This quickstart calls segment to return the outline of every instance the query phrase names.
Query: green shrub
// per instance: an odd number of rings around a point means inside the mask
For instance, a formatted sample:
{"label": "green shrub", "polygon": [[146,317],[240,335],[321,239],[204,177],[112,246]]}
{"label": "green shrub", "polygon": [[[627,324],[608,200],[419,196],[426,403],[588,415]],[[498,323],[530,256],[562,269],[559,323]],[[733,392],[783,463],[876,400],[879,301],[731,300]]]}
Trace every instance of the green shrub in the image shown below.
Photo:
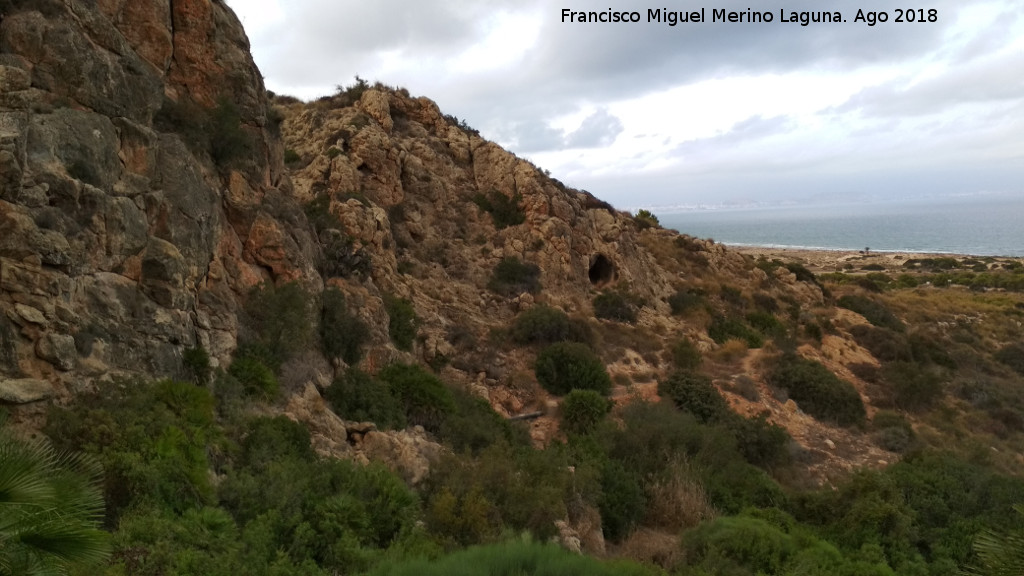
{"label": "green shrub", "polygon": [[246,156],[252,154],[253,146],[252,138],[242,128],[240,114],[236,105],[227,98],[221,98],[213,109],[209,113],[209,138],[211,159],[219,166],[226,167]]}
{"label": "green shrub", "polygon": [[658,393],[661,397],[669,399],[679,408],[694,415],[699,422],[706,423],[718,422],[731,413],[728,404],[708,377],[691,371],[679,370],[667,378],[658,382]]}
{"label": "green shrub", "polygon": [[182,360],[184,372],[189,380],[198,385],[204,385],[208,383],[212,374],[209,355],[205,349],[200,346],[196,347],[192,347],[184,349]]}
{"label": "green shrub", "polygon": [[651,228],[660,228],[660,222],[656,215],[647,210],[640,209],[634,217],[634,223],[639,230],[643,230]]}
{"label": "green shrub", "polygon": [[400,350],[411,351],[417,331],[418,319],[411,301],[385,294],[383,300],[389,319],[389,334],[392,341]]}
{"label": "green shrub", "polygon": [[787,391],[789,396],[807,413],[820,420],[834,422],[843,426],[848,426],[862,423],[867,415],[859,394],[851,384],[838,378],[823,365],[818,362],[787,353],[782,356],[768,376],[768,382],[773,386]]}
{"label": "green shrub", "polygon": [[244,353],[235,358],[228,369],[228,374],[241,384],[244,394],[249,397],[255,397],[267,400],[275,398],[279,391],[279,383],[273,371],[258,358]]}
{"label": "green shrub", "polygon": [[391,392],[398,401],[409,425],[421,425],[426,429],[434,433],[438,432],[444,419],[456,410],[456,406],[452,391],[438,378],[418,365],[393,364],[386,367],[378,373],[377,377],[388,385]]}
{"label": "green shrub", "polygon": [[942,396],[942,380],[935,372],[915,362],[891,362],[882,367],[883,381],[892,389],[896,406],[901,409],[915,411],[928,408]]}
{"label": "green shrub", "polygon": [[611,391],[611,381],[604,365],[589,347],[579,343],[564,342],[550,345],[539,352],[535,365],[535,370],[538,381],[548,392],[558,395],[564,395],[575,389],[592,390],[604,395]]}
{"label": "green shrub", "polygon": [[693,289],[678,290],[674,295],[669,297],[668,301],[672,315],[681,315],[690,310],[704,307],[706,304],[706,300],[703,294]]}
{"label": "green shrub", "polygon": [[515,539],[500,543],[468,548],[433,560],[419,559],[402,562],[385,562],[371,572],[369,576],[510,576],[514,575],[563,576],[655,576],[659,571],[630,562],[623,561],[603,562],[595,558],[571,552],[554,543],[541,543],[525,539]]}
{"label": "green shrub", "polygon": [[594,314],[598,318],[606,319],[620,322],[633,323],[637,320],[637,311],[636,298],[626,293],[619,291],[607,291],[596,296],[593,301]]}
{"label": "green shrub", "polygon": [[703,361],[703,357],[701,353],[689,338],[683,337],[673,344],[670,350],[672,362],[676,369],[683,370],[695,370],[699,368]]}
{"label": "green shrub", "polygon": [[379,429],[403,429],[406,423],[404,411],[386,384],[355,368],[349,368],[326,389],[324,396],[335,413],[347,420],[356,421],[369,421],[375,423]]}
{"label": "green shrub", "polygon": [[495,266],[488,284],[488,289],[502,296],[511,297],[526,292],[535,294],[541,290],[541,284],[539,280],[541,270],[536,264],[524,262],[515,257],[505,257]]}
{"label": "green shrub", "polygon": [[731,414],[724,424],[736,438],[738,448],[745,460],[751,464],[764,468],[787,465],[792,458],[789,449],[792,439],[786,429],[768,422],[766,414],[762,413],[755,417],[748,418],[735,414]]}
{"label": "green shrub", "polygon": [[301,156],[293,149],[289,148],[285,149],[283,159],[286,164],[293,164],[297,163],[301,161]]}
{"label": "green shrub", "polygon": [[350,365],[357,363],[361,359],[364,345],[370,336],[369,328],[358,316],[348,311],[345,295],[338,288],[330,287],[323,291],[321,315],[319,327],[321,345],[326,355],[330,358],[340,358]]}
{"label": "green shrub", "polygon": [[903,332],[906,326],[886,307],[882,304],[869,298],[859,295],[844,295],[837,302],[838,306],[848,309],[861,315],[873,325],[878,327],[890,329],[897,332]]}
{"label": "green shrub", "polygon": [[525,220],[525,213],[520,204],[522,196],[518,193],[511,197],[507,196],[496,190],[491,190],[487,194],[479,193],[474,196],[473,200],[481,209],[490,214],[496,228],[500,230],[507,227],[522,224]]}
{"label": "green shrub", "polygon": [[586,434],[592,431],[604,418],[610,411],[613,405],[604,396],[594,390],[571,390],[561,402],[561,411],[562,429],[572,434]]}
{"label": "green shrub", "polygon": [[759,332],[766,337],[776,339],[784,338],[787,334],[786,326],[771,313],[763,311],[754,311],[746,315],[746,320],[753,329]]}
{"label": "green shrub", "polygon": [[500,443],[523,446],[528,445],[528,439],[523,434],[523,430],[499,415],[492,407],[488,401],[464,390],[453,389],[454,410],[444,418],[437,436],[457,452],[478,453],[484,449]]}
{"label": "green shrub", "polygon": [[879,360],[884,362],[903,361],[910,361],[913,357],[912,351],[904,336],[889,329],[875,327],[861,324],[850,327],[850,334],[858,344],[866,349]]}
{"label": "green shrub", "polygon": [[582,320],[570,319],[563,311],[544,305],[537,305],[521,313],[514,319],[510,332],[511,339],[518,344],[550,344],[563,341],[584,343],[589,345],[593,343],[594,337],[591,327]]}
{"label": "green shrub", "polygon": [[636,471],[628,470],[620,463],[610,460],[601,470],[601,496],[598,503],[602,522],[602,529],[606,538],[614,542],[619,542],[629,535],[643,516],[647,505],[646,497],[641,480]]}
{"label": "green shrub", "polygon": [[876,442],[879,446],[888,451],[896,453],[904,453],[912,446],[916,439],[915,433],[909,421],[898,413],[886,410],[879,410],[874,416],[871,423]]}
{"label": "green shrub", "polygon": [[1024,346],[1017,344],[1010,344],[1000,349],[994,356],[996,360],[1006,365],[1019,374],[1024,376]]}
{"label": "green shrub", "polygon": [[713,318],[708,330],[709,335],[717,344],[723,344],[729,340],[734,339],[743,340],[749,348],[760,348],[764,343],[763,337],[757,332],[746,325],[743,321],[733,317],[717,316]]}
{"label": "green shrub", "polygon": [[313,319],[310,294],[296,282],[279,285],[265,282],[252,290],[245,304],[241,331],[239,337],[240,345],[250,356],[257,357],[267,366],[276,372],[284,362],[309,346],[313,335]]}

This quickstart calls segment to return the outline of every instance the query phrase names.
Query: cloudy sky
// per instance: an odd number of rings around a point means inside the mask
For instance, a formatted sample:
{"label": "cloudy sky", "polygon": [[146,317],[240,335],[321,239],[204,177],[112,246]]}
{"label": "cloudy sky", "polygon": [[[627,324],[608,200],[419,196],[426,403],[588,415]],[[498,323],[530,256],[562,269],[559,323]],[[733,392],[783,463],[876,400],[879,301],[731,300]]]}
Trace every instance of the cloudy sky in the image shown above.
{"label": "cloudy sky", "polygon": [[[255,57],[270,90],[309,99],[334,92],[336,85],[352,83],[354,76],[404,87],[437,101],[443,111],[464,119],[484,136],[533,161],[570,186],[586,189],[622,208],[724,203],[859,200],[985,193],[1024,194],[1024,0],[926,0],[919,2],[824,0],[687,0],[681,3],[512,0],[228,0],[248,31]],[[640,23],[567,23],[560,14],[564,9],[640,11]],[[710,23],[713,8],[771,11],[772,23]],[[675,25],[647,21],[648,8],[666,8],[680,11],[705,10],[707,22]],[[783,21],[780,11],[839,11],[846,22],[802,25]],[[899,5],[935,9],[936,22],[895,23]],[[872,26],[855,20],[858,11],[886,11],[890,21]]]}

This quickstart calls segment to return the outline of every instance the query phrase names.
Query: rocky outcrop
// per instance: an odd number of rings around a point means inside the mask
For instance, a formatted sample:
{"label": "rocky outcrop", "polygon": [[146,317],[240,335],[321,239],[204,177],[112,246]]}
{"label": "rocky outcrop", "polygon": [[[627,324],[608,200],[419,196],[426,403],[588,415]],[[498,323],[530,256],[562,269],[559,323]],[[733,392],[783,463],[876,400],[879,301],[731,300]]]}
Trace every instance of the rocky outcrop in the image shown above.
{"label": "rocky outcrop", "polygon": [[[237,304],[252,285],[264,280],[298,280],[321,285],[312,263],[315,253],[300,206],[291,198],[260,75],[251,58],[243,29],[228,7],[212,0],[48,1],[13,4],[0,23],[0,312],[5,324],[0,326],[0,376],[28,375],[53,381],[101,377],[124,371],[159,376],[179,374],[182,349],[202,345],[219,361],[227,361],[235,346]],[[218,128],[244,146],[245,154],[227,160],[217,147]]]}

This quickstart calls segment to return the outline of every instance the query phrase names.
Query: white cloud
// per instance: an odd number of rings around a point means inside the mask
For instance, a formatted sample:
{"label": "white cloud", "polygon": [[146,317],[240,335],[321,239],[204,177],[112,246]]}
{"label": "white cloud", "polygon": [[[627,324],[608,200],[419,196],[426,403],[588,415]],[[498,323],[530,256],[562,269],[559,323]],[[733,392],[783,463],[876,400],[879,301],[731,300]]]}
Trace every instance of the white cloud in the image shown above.
{"label": "white cloud", "polygon": [[[436,100],[445,112],[464,118],[484,135],[535,161],[568,184],[580,185],[614,203],[665,203],[666,198],[793,197],[861,191],[897,195],[914,186],[955,191],[973,186],[1010,189],[1024,181],[1024,74],[1024,0],[970,1],[934,0],[926,7],[938,10],[937,23],[893,23],[896,2],[879,2],[864,8],[889,10],[891,22],[870,27],[852,22],[806,26],[783,24],[561,24],[561,6],[550,0],[419,0],[296,0],[286,5],[274,0],[236,0],[229,2],[241,16],[270,89],[309,98],[331,92],[336,84],[349,84],[354,75],[403,87]],[[786,10],[840,9],[850,21],[856,10],[837,0],[829,7],[816,0],[790,0]],[[576,9],[603,11],[610,6],[591,0],[578,0]],[[747,9],[736,0],[724,0],[706,8]]]}

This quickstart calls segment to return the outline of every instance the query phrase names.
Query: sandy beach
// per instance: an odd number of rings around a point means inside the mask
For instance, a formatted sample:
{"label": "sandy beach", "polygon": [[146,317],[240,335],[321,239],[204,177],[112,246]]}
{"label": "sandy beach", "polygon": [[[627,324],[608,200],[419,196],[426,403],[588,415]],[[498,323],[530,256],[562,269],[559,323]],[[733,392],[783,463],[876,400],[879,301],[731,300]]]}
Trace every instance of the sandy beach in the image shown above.
{"label": "sandy beach", "polygon": [[1004,257],[986,257],[963,254],[918,253],[906,252],[884,252],[849,250],[829,250],[797,249],[728,245],[729,249],[755,258],[764,257],[768,259],[776,259],[799,262],[816,274],[845,271],[852,272],[863,270],[865,266],[881,267],[888,271],[903,270],[903,264],[912,259],[954,258],[958,260],[973,259],[985,262],[1003,262],[1022,261],[1022,258]]}

